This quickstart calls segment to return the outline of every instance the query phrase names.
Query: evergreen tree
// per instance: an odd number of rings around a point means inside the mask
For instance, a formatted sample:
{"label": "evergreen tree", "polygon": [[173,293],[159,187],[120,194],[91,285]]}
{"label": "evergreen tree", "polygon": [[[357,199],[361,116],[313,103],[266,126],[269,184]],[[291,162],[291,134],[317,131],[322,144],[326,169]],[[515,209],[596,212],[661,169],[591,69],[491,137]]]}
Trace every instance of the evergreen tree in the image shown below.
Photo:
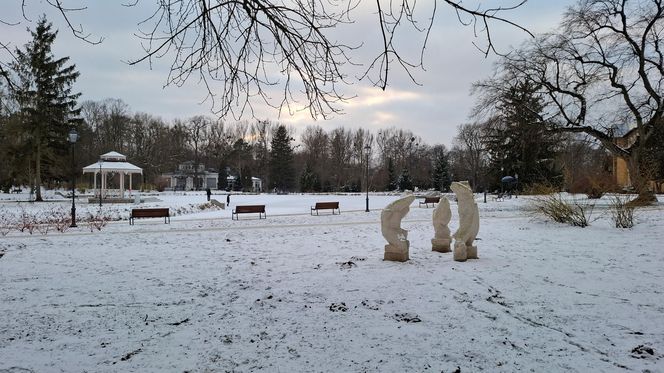
{"label": "evergreen tree", "polygon": [[318,192],[321,190],[321,186],[319,178],[317,174],[312,169],[311,165],[307,162],[303,171],[300,178],[300,188],[302,192]]}
{"label": "evergreen tree", "polygon": [[227,179],[228,175],[227,168],[223,163],[222,166],[219,170],[218,177],[218,189],[221,190],[225,190],[227,187]]}
{"label": "evergreen tree", "polygon": [[235,182],[233,188],[235,191],[248,190],[252,190],[251,176],[252,178],[251,169],[252,160],[253,162],[251,145],[242,139],[239,139],[234,142],[229,157],[233,163],[236,176]]}
{"label": "evergreen tree", "polygon": [[241,187],[241,190],[246,191],[252,191],[253,193],[252,171],[251,167],[247,166],[246,166],[244,167],[243,167],[239,183]]}
{"label": "evergreen tree", "polygon": [[432,152],[433,156],[432,183],[434,188],[439,191],[444,192],[448,191],[451,183],[451,178],[449,168],[449,164],[448,155],[443,146],[435,146]]}
{"label": "evergreen tree", "polygon": [[70,171],[70,165],[66,157],[68,153],[67,133],[80,122],[79,116],[80,110],[77,106],[77,99],[81,93],[72,93],[72,87],[79,74],[75,69],[75,65],[67,65],[69,57],[55,58],[51,50],[58,31],[52,31],[52,25],[43,16],[38,22],[35,31],[31,32],[33,40],[25,45],[23,50],[16,50],[16,61],[12,66],[18,77],[19,84],[15,92],[21,116],[21,130],[31,150],[29,158],[34,171],[34,185],[36,189],[36,201],[42,201],[40,186],[45,178],[66,178]]}
{"label": "evergreen tree", "polygon": [[393,160],[390,156],[390,158],[388,158],[387,169],[388,179],[388,183],[386,186],[386,190],[388,191],[392,191],[398,188],[397,182],[397,178]]}
{"label": "evergreen tree", "polygon": [[413,190],[413,185],[408,169],[404,168],[402,171],[401,176],[400,174],[398,182],[399,190],[402,191],[409,190]]}
{"label": "evergreen tree", "polygon": [[290,143],[291,139],[285,126],[279,125],[276,130],[271,141],[270,160],[270,189],[275,188],[281,191],[288,191],[293,188],[295,179],[295,173],[293,165],[293,151]]}
{"label": "evergreen tree", "polygon": [[555,167],[553,162],[556,157],[559,137],[547,131],[540,118],[543,108],[542,99],[536,96],[538,87],[528,82],[523,82],[513,86],[502,94],[497,105],[497,115],[486,123],[483,132],[483,142],[489,154],[491,162],[489,169],[494,171],[493,180],[497,181],[505,175],[518,176],[520,183],[531,184],[550,181],[561,174]]}

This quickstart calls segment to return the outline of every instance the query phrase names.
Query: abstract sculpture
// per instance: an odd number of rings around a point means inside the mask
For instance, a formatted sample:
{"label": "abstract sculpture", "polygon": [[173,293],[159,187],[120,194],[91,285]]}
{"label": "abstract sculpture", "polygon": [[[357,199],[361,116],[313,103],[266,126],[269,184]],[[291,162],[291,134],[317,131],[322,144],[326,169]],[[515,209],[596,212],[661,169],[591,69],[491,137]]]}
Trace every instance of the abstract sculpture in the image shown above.
{"label": "abstract sculpture", "polygon": [[455,240],[454,247],[454,261],[464,261],[467,259],[478,259],[477,248],[473,243],[479,231],[479,210],[474,198],[472,191],[467,182],[452,182],[451,189],[456,195],[458,203],[459,221],[459,227],[453,236]]}
{"label": "abstract sculpture", "polygon": [[450,247],[451,241],[450,230],[448,226],[452,216],[449,201],[446,197],[441,196],[438,206],[433,211],[432,218],[434,230],[434,237],[431,241],[432,245],[432,250],[443,253],[450,252]]}
{"label": "abstract sculpture", "polygon": [[385,247],[384,260],[395,261],[399,261],[403,262],[409,260],[409,242],[407,239],[408,231],[401,228],[401,221],[407,215],[410,206],[415,199],[414,195],[408,195],[397,200],[386,206],[381,213],[381,230],[382,234],[388,243]]}

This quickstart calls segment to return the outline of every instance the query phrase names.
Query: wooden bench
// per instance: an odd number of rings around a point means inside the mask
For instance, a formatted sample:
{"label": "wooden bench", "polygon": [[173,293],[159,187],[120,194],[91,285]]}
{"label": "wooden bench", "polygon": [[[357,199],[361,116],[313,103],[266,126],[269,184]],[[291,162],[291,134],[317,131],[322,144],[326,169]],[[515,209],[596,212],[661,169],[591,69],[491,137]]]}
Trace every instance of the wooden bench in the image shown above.
{"label": "wooden bench", "polygon": [[439,203],[440,199],[440,197],[425,197],[424,201],[423,202],[419,202],[419,206],[425,205],[428,209],[430,203],[433,206],[431,207],[435,206],[436,203]]}
{"label": "wooden bench", "polygon": [[316,202],[315,206],[311,207],[311,209],[310,214],[313,215],[313,211],[316,211],[316,215],[318,215],[318,210],[331,209],[334,216],[336,208],[340,215],[339,202]]}
{"label": "wooden bench", "polygon": [[245,205],[243,206],[236,206],[232,213],[232,219],[239,220],[238,214],[249,213],[259,213],[259,219],[266,218],[265,205]]}
{"label": "wooden bench", "polygon": [[11,193],[15,193],[17,194],[22,193],[22,189],[18,188],[15,188],[11,190]]}
{"label": "wooden bench", "polygon": [[134,219],[139,218],[147,218],[164,217],[164,223],[170,223],[170,217],[169,208],[144,208],[142,209],[132,209],[131,214],[129,219],[130,225],[134,225]]}

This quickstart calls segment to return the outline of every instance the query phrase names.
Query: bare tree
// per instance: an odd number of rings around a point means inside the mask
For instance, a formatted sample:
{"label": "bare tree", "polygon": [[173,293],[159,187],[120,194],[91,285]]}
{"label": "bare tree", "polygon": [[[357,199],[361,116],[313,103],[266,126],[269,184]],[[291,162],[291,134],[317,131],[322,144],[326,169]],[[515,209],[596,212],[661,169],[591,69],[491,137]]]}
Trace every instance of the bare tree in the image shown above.
{"label": "bare tree", "polygon": [[479,187],[487,188],[485,174],[488,161],[487,157],[487,153],[482,142],[482,123],[469,123],[458,126],[458,132],[454,139],[454,163],[463,166],[457,168],[455,175],[458,181],[459,177],[468,179],[473,189],[477,192]]}
{"label": "bare tree", "polygon": [[201,162],[201,150],[205,147],[208,136],[209,127],[212,121],[210,118],[198,115],[191,118],[187,121],[186,126],[187,140],[193,152],[194,160],[194,184],[193,186],[195,190],[200,190],[201,184],[198,175]]}
{"label": "bare tree", "polygon": [[[141,7],[152,7],[151,16],[140,23],[138,35],[145,50],[145,54],[129,62],[134,64],[164,57],[172,60],[167,83],[179,86],[192,78],[198,79],[207,87],[213,110],[221,116],[230,114],[239,119],[246,110],[252,113],[256,98],[280,111],[308,110],[313,117],[324,117],[340,111],[338,104],[347,98],[338,88],[347,83],[349,73],[345,68],[365,61],[354,61],[348,53],[363,46],[338,41],[336,31],[345,24],[353,23],[360,12],[372,12],[381,37],[381,46],[377,56],[365,66],[365,76],[383,90],[387,88],[389,75],[397,66],[411,76],[412,69],[420,68],[430,32],[437,13],[437,2],[419,3],[415,0],[387,1],[376,0],[375,7],[362,7],[360,1],[296,0],[285,2],[281,0],[162,0],[151,6],[141,3]],[[473,28],[475,35],[484,41],[476,44],[486,54],[495,51],[491,25],[506,24],[527,31],[503,15],[523,5],[527,0],[512,0],[506,5],[495,7],[482,7],[482,1],[443,0],[457,15],[460,23]],[[72,12],[83,11],[86,7],[68,7],[65,0],[46,0],[47,4],[59,11],[73,35],[89,43],[102,42],[77,26]],[[410,29],[423,35],[419,57],[405,56],[396,39]],[[10,75],[5,64],[0,64],[0,77],[11,83]],[[12,59],[11,49],[0,41],[0,52]],[[0,18],[1,24],[8,27],[19,24],[21,20],[7,20]],[[279,86],[281,94],[274,96],[268,87]],[[26,21],[25,1],[15,3],[21,7]],[[123,5],[130,8],[138,5],[138,0]],[[410,48],[413,41],[410,37],[404,48]]]}
{"label": "bare tree", "polygon": [[[503,60],[499,67],[499,75],[494,79],[481,83],[484,88],[491,90],[497,95],[514,80],[528,80],[541,87],[540,94],[544,99],[545,109],[538,120],[556,131],[589,134],[614,155],[623,158],[627,161],[633,186],[638,190],[640,203],[653,201],[654,196],[648,189],[642,163],[646,143],[658,127],[664,126],[664,102],[662,97],[664,78],[664,52],[661,45],[664,34],[664,0],[581,0],[579,4],[569,9],[564,18],[560,32],[539,37]],[[635,141],[622,146],[613,139],[616,134],[630,128],[635,130]],[[486,100],[493,100],[488,94]]]}

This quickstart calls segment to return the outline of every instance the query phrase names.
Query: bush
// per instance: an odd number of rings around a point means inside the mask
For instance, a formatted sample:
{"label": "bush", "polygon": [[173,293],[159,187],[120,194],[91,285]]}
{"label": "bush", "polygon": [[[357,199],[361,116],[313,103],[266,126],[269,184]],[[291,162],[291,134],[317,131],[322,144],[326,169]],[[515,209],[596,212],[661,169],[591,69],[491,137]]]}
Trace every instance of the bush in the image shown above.
{"label": "bush", "polygon": [[617,190],[616,188],[615,182],[609,174],[601,173],[589,175],[580,178],[571,185],[569,191],[571,193],[585,193],[589,199],[600,199],[605,193]]}
{"label": "bush", "polygon": [[551,219],[556,222],[568,224],[573,226],[584,227],[590,225],[590,221],[594,208],[594,204],[590,203],[581,203],[576,201],[570,202],[563,199],[558,193],[554,195],[550,195],[540,198],[534,200],[534,205],[535,211]]}
{"label": "bush", "polygon": [[635,206],[629,203],[629,198],[621,198],[616,196],[612,198],[610,208],[611,206],[612,217],[616,228],[632,228],[634,225],[634,216]]}
{"label": "bush", "polygon": [[523,189],[522,194],[527,195],[550,195],[558,192],[560,189],[559,187],[550,183],[536,183],[529,185]]}
{"label": "bush", "polygon": [[5,236],[13,229],[16,224],[15,220],[17,220],[13,214],[10,210],[5,210],[0,207],[0,235]]}
{"label": "bush", "polygon": [[108,223],[111,219],[111,217],[105,213],[100,208],[96,214],[89,212],[87,217],[85,220],[91,232],[94,232],[95,229],[101,231]]}

